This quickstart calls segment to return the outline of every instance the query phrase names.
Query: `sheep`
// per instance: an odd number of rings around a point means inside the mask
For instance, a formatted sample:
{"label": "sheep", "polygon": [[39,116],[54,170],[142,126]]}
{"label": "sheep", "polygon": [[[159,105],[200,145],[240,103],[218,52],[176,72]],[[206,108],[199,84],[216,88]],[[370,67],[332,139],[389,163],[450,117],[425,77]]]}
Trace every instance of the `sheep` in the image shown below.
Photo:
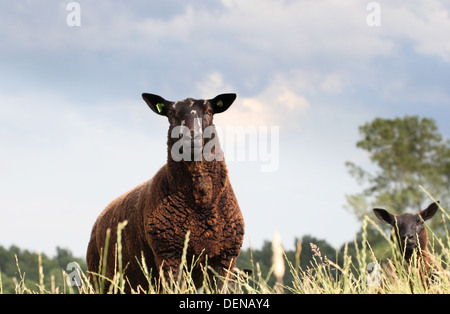
{"label": "sheep", "polygon": [[[168,133],[167,148],[168,154],[167,163],[150,179],[112,201],[98,217],[92,229],[86,257],[88,270],[92,273],[99,273],[99,266],[106,239],[107,229],[111,231],[109,248],[113,248],[116,241],[118,224],[126,220],[127,224],[122,233],[122,257],[127,289],[148,288],[149,284],[139,262],[142,256],[155,279],[161,275],[168,279],[171,272],[176,278],[180,267],[186,234],[190,232],[186,255],[187,262],[198,259],[192,271],[192,277],[196,287],[200,287],[203,279],[201,265],[205,266],[206,262],[219,275],[227,278],[234,267],[242,245],[244,233],[244,220],[228,177],[228,172],[217,136],[214,132],[213,116],[227,110],[236,99],[236,94],[221,94],[212,99],[204,100],[187,99],[175,102],[169,101],[157,95],[144,93],[143,98],[152,111],[159,115],[167,117],[170,125]],[[109,249],[106,264],[106,277],[113,279],[115,266],[114,249]],[[219,289],[225,287],[219,279],[216,284]],[[91,275],[91,282],[95,281],[95,275]],[[210,136],[205,135],[209,129]]]}
{"label": "sheep", "polygon": [[[391,237],[391,241],[396,242],[404,257],[405,262],[409,265],[423,265],[420,270],[420,275],[423,280],[432,276],[436,268],[434,259],[428,248],[428,237],[426,229],[424,225],[424,221],[431,219],[436,213],[439,207],[438,202],[430,204],[427,208],[416,214],[406,213],[399,215],[389,213],[386,209],[374,208],[373,211],[375,215],[379,220],[392,226]],[[414,264],[412,259],[413,255],[418,258]],[[393,264],[388,271],[389,274],[393,272]]]}

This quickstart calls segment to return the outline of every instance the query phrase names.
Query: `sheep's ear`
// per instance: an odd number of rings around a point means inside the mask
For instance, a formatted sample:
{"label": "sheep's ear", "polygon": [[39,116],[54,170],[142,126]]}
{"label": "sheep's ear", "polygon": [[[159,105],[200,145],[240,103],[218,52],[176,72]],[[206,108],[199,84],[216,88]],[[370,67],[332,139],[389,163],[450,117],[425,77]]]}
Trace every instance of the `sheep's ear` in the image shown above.
{"label": "sheep's ear", "polygon": [[389,213],[387,210],[378,208],[374,208],[373,211],[376,217],[381,221],[389,224],[393,226],[395,225],[395,216]]}
{"label": "sheep's ear", "polygon": [[230,94],[221,94],[210,100],[209,100],[211,104],[213,107],[214,114],[221,113],[227,110],[235,100],[237,96],[237,95],[233,93],[228,93]]}
{"label": "sheep's ear", "polygon": [[171,104],[171,102],[167,101],[163,98],[160,96],[152,94],[144,93],[143,92],[142,96],[145,101],[152,110],[156,113],[160,115],[167,116],[168,109]]}
{"label": "sheep's ear", "polygon": [[438,205],[439,201],[436,202],[431,204],[425,209],[419,213],[423,220],[427,220],[432,218],[436,213],[439,207]]}

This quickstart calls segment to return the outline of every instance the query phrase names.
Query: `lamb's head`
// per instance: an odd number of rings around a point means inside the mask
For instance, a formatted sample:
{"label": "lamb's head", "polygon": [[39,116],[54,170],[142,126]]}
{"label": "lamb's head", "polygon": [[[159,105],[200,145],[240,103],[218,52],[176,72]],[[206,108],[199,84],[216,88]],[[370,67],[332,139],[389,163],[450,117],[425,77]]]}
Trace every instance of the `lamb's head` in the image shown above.
{"label": "lamb's head", "polygon": [[399,215],[392,214],[384,209],[375,208],[373,210],[377,218],[381,221],[390,224],[392,227],[392,234],[395,234],[397,242],[402,250],[402,252],[406,251],[407,256],[411,256],[412,252],[419,247],[423,250],[427,247],[427,233],[423,222],[432,218],[436,213],[438,209],[438,203],[432,203],[424,210],[416,214],[406,213]]}
{"label": "lamb's head", "polygon": [[168,139],[169,158],[174,161],[197,161],[210,160],[217,159],[215,153],[217,140],[213,123],[213,115],[224,112],[229,108],[236,98],[236,94],[221,94],[212,99],[202,100],[198,100],[190,98],[180,101],[173,102],[166,100],[160,96],[152,94],[145,93],[141,95],[148,105],[155,113],[167,117],[170,123]]}

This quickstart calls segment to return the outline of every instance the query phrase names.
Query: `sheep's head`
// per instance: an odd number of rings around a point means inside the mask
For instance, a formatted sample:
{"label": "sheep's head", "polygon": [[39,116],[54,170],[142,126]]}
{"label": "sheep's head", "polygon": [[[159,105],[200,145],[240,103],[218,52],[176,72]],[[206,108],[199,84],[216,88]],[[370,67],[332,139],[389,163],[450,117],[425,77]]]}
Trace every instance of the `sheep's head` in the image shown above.
{"label": "sheep's head", "polygon": [[399,215],[392,214],[384,209],[375,208],[373,210],[376,216],[379,220],[392,226],[392,234],[395,234],[397,242],[402,250],[402,251],[406,251],[407,256],[411,255],[413,250],[418,248],[425,249],[427,245],[427,233],[423,222],[431,218],[436,214],[438,207],[438,203],[432,203],[424,210],[416,214],[406,213]]}
{"label": "sheep's head", "polygon": [[148,105],[155,113],[167,117],[170,123],[168,139],[168,148],[170,152],[169,156],[175,161],[201,161],[205,159],[210,160],[216,159],[215,153],[216,145],[206,145],[210,142],[216,144],[217,140],[213,123],[213,115],[224,112],[229,108],[236,98],[236,94],[221,94],[212,99],[204,100],[197,100],[190,98],[181,101],[171,102],[157,95],[145,93],[141,95]]}

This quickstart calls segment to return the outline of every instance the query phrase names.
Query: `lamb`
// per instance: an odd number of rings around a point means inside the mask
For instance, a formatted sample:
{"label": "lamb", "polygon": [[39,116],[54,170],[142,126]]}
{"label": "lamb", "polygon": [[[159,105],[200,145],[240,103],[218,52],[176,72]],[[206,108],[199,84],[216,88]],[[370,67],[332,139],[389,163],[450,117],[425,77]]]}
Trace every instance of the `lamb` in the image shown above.
{"label": "lamb", "polygon": [[[117,227],[120,222],[127,221],[127,225],[122,232],[122,257],[127,289],[148,288],[149,284],[139,264],[142,256],[156,279],[161,275],[168,279],[171,271],[176,279],[181,261],[186,233],[190,232],[186,260],[190,263],[194,258],[198,259],[192,272],[193,280],[197,288],[201,285],[203,278],[201,267],[206,261],[221,276],[228,278],[230,269],[234,268],[242,245],[244,233],[244,221],[237,201],[228,177],[228,172],[218,140],[213,122],[213,115],[226,111],[236,99],[236,94],[221,94],[212,99],[204,100],[187,99],[175,102],[169,101],[157,95],[145,93],[141,95],[152,111],[169,119],[169,127],[167,145],[168,157],[167,162],[152,178],[112,201],[99,216],[93,227],[87,251],[87,263],[88,271],[98,274],[100,260],[105,246],[107,230],[111,231],[109,248],[113,248],[117,237]],[[114,249],[109,249],[106,266],[106,277],[111,279],[114,275]],[[217,280],[217,288],[222,288],[223,283]],[[91,277],[91,282],[96,281],[94,273]]]}
{"label": "lamb", "polygon": [[[384,209],[376,208],[372,210],[379,220],[392,226],[391,241],[398,243],[400,249],[404,256],[405,261],[407,265],[411,265],[412,257],[417,255],[420,263],[415,263],[412,265],[423,265],[425,269],[421,269],[421,274],[422,280],[431,275],[435,269],[435,261],[428,249],[428,236],[424,225],[424,221],[431,219],[436,213],[438,209],[438,203],[432,203],[427,208],[416,214],[406,213],[399,215],[393,215]],[[413,255],[415,251],[417,254]]]}

